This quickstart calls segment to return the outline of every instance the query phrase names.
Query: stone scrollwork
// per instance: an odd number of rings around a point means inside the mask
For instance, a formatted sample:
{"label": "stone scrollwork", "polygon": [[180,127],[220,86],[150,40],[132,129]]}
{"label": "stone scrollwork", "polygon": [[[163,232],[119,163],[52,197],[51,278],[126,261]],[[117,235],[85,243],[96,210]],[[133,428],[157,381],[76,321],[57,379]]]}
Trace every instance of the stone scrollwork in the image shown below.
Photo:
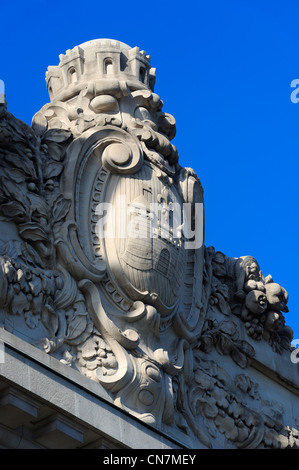
{"label": "stone scrollwork", "polygon": [[[196,446],[211,447],[226,440],[234,448],[298,446],[298,434],[294,428],[286,430],[277,417],[261,413],[258,387],[246,373],[255,354],[251,339],[268,341],[277,353],[290,347],[291,331],[285,324],[283,313],[287,312],[287,292],[269,277],[264,277],[253,257],[229,258],[223,254],[194,241],[195,227],[203,229],[203,213],[196,210],[203,207],[203,189],[194,170],[179,166],[177,150],[171,142],[175,135],[175,119],[162,111],[163,103],[154,90],[155,73],[145,52],[116,41],[96,40],[81,45],[60,56],[60,64],[47,70],[47,84],[51,100],[34,116],[31,128],[15,118],[0,103],[0,320],[3,327],[35,345],[104,387],[117,405],[151,425],[175,429],[194,440]],[[209,354],[221,355],[236,366],[239,373],[233,378]]]}

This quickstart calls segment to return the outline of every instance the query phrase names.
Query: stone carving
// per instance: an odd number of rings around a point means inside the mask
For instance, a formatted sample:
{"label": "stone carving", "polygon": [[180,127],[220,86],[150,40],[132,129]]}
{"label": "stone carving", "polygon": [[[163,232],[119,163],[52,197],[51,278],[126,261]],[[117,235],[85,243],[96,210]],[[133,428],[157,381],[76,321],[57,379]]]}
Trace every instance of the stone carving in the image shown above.
{"label": "stone carving", "polygon": [[[213,447],[213,440],[217,439],[224,448],[236,448],[241,449],[266,448],[299,448],[299,432],[295,427],[283,425],[283,410],[280,404],[266,401],[260,396],[258,384],[253,382],[246,374],[238,374],[233,378],[221,367],[214,361],[209,360],[198,350],[194,353],[195,361],[194,375],[190,381],[184,383],[181,374],[177,395],[178,405],[184,415],[187,424],[202,442],[209,448]],[[179,426],[183,427],[185,423],[180,422]]]}
{"label": "stone carving", "polygon": [[[116,41],[98,40],[85,43],[61,55],[59,65],[48,69],[47,84],[51,100],[34,116],[31,128],[9,114],[4,103],[0,107],[0,316],[3,327],[29,341],[106,388],[117,405],[150,424],[168,426],[186,434],[202,446],[213,447],[214,440],[239,448],[298,446],[298,431],[283,426],[279,418],[261,412],[261,401],[257,385],[244,373],[232,377],[209,356],[211,352],[229,358],[241,371],[249,367],[255,351],[250,339],[268,341],[277,354],[290,347],[292,332],[285,324],[283,313],[287,312],[287,292],[269,277],[264,277],[255,259],[251,257],[230,258],[200,243],[187,249],[197,223],[203,228],[203,219],[198,219],[197,208],[203,206],[203,188],[195,172],[178,164],[178,152],[171,142],[175,135],[175,119],[163,110],[163,103],[154,91],[155,73],[145,52]],[[187,204],[190,211],[187,222],[184,211]],[[244,338],[241,322],[249,340]]]}
{"label": "stone carving", "polygon": [[281,352],[285,349],[289,349],[293,337],[293,333],[290,327],[285,324],[285,319],[283,314],[288,312],[287,301],[288,303],[288,295],[285,289],[278,284],[274,282],[271,275],[264,277],[256,260],[252,256],[247,256],[236,259],[226,257],[223,253],[217,252],[210,248],[209,253],[214,277],[213,284],[212,297],[209,304],[216,304],[221,312],[227,315],[233,314],[241,318],[245,325],[248,335],[256,340],[264,339],[269,342],[275,351]]}

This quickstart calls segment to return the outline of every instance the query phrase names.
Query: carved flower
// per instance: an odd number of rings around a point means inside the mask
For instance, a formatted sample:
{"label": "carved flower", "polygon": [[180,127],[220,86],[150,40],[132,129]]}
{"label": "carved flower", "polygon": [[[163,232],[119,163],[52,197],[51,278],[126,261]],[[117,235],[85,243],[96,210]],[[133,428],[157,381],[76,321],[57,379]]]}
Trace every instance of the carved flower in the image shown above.
{"label": "carved flower", "polygon": [[250,397],[257,399],[259,399],[258,384],[253,382],[247,375],[242,374],[238,374],[235,378],[235,383],[239,390],[245,394],[247,393]]}
{"label": "carved flower", "polygon": [[214,388],[215,380],[208,376],[206,373],[199,369],[197,369],[194,375],[195,382],[197,383],[202,390],[208,391],[213,389]]}
{"label": "carved flower", "polygon": [[278,432],[273,429],[266,429],[264,437],[264,442],[266,446],[271,448],[278,449],[283,449],[287,447],[289,443],[288,437],[278,433]]}
{"label": "carved flower", "polygon": [[20,291],[18,294],[14,295],[11,302],[11,306],[10,306],[12,314],[16,315],[20,315],[24,313],[25,311],[30,309],[30,303],[29,303],[26,295],[24,292]]}
{"label": "carved flower", "polygon": [[27,311],[24,315],[26,325],[31,329],[35,329],[38,325],[40,320],[40,315],[33,315],[31,311]]}
{"label": "carved flower", "polygon": [[219,413],[217,417],[215,419],[215,423],[220,432],[224,434],[227,439],[233,441],[237,440],[238,436],[238,429],[235,425],[234,419],[230,417],[224,413]]}
{"label": "carved flower", "polygon": [[77,359],[83,373],[96,379],[92,372],[100,367],[105,375],[110,375],[115,372],[115,368],[117,367],[117,363],[115,357],[112,353],[110,348],[101,337],[95,334],[96,335],[91,336],[82,344],[78,346],[78,354]]}

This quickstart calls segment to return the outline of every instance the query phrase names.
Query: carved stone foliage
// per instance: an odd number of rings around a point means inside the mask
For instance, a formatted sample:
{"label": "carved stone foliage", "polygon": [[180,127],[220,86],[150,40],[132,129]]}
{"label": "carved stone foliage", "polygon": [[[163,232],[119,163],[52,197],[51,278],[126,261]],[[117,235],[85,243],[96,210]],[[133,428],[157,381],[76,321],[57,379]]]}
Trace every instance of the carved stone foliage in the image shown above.
{"label": "carved stone foliage", "polygon": [[[195,173],[178,165],[178,153],[170,141],[175,136],[175,120],[162,110],[163,102],[141,79],[135,66],[146,59],[137,49],[129,70],[112,79],[105,77],[79,82],[75,93],[63,92],[36,115],[30,128],[16,119],[1,106],[1,246],[1,317],[4,327],[21,336],[102,385],[109,391],[117,404],[149,423],[172,423],[174,412],[172,379],[184,366],[185,350],[198,339],[204,320],[205,295],[193,282],[201,283],[203,260],[203,247],[188,251],[184,248],[185,238],[177,234],[174,224],[175,208],[182,215],[184,203],[202,202],[202,188]],[[116,236],[101,236],[97,227],[103,214],[99,214],[99,205],[107,203],[128,213],[128,229],[124,236],[118,234],[122,227],[117,213],[108,218],[108,224],[115,221]],[[157,216],[153,237],[148,236],[149,224]],[[138,226],[142,234],[136,238],[133,229]],[[150,205],[159,205],[158,213],[154,214]],[[73,86],[67,83],[66,90]]]}
{"label": "carved stone foliage", "polygon": [[177,406],[183,416],[184,420],[178,418],[177,423],[179,427],[189,433],[193,432],[197,437],[199,441],[209,448],[213,448],[215,442],[226,448],[249,449],[274,449],[299,448],[299,432],[295,427],[283,425],[283,409],[280,404],[263,399],[260,393],[258,384],[252,381],[246,373],[238,373],[233,377],[222,367],[213,360],[209,360],[200,350],[194,350],[194,365],[192,377],[180,375],[176,387]]}
{"label": "carved stone foliage", "polygon": [[[163,103],[153,89],[154,71],[146,54],[118,42],[92,41],[62,55],[59,66],[49,68],[47,80],[51,101],[36,114],[31,128],[8,113],[5,105],[0,105],[0,320],[3,327],[29,341],[104,387],[116,404],[149,424],[171,427],[193,438],[200,446],[213,447],[215,439],[237,448],[298,446],[298,432],[285,428],[277,418],[259,412],[260,400],[257,387],[244,372],[232,377],[210,357],[210,353],[225,357],[241,371],[247,370],[256,351],[240,330],[240,320],[251,339],[268,341],[277,352],[289,347],[292,332],[284,323],[283,312],[287,312],[287,292],[269,277],[264,278],[256,261],[250,257],[232,259],[201,244],[187,248],[197,221],[197,206],[203,206],[203,192],[200,181],[192,169],[178,165],[178,153],[171,141],[175,135],[175,119],[162,111]],[[184,214],[186,204],[190,210],[191,235],[186,229]]]}
{"label": "carved stone foliage", "polygon": [[241,319],[246,329],[248,336],[258,341],[265,340],[271,345],[274,351],[280,353],[284,350],[288,350],[293,337],[293,333],[290,327],[286,325],[284,314],[288,312],[288,294],[284,288],[274,282],[271,275],[265,277],[260,269],[258,262],[252,256],[246,256],[239,258],[229,258],[220,252],[216,252],[212,247],[208,251],[212,268],[213,276],[210,304],[226,316],[235,315]]}
{"label": "carved stone foliage", "polygon": [[65,151],[65,146],[71,135],[70,131],[58,130],[48,130],[35,125],[32,129],[12,116],[2,104],[0,130],[1,140],[0,169],[1,187],[0,191],[1,213],[5,220],[13,222],[17,225],[19,236],[24,240],[29,242],[46,262],[49,267],[55,265],[54,232],[69,210],[70,201],[64,199],[58,188],[58,179],[64,168],[63,162]]}

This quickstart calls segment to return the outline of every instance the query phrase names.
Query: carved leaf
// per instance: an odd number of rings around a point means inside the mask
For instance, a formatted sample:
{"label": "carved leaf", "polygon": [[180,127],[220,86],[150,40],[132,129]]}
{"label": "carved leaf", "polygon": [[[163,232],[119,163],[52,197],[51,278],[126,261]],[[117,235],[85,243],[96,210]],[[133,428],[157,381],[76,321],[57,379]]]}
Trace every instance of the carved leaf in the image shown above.
{"label": "carved leaf", "polygon": [[69,211],[71,203],[71,201],[67,199],[63,198],[64,197],[60,194],[54,201],[53,206],[53,215],[54,223],[56,223],[60,221],[66,216]]}
{"label": "carved leaf", "polygon": [[220,334],[218,340],[216,344],[216,349],[219,354],[224,355],[229,355],[232,351],[234,349],[234,345],[232,341],[228,336]]}
{"label": "carved leaf", "polygon": [[226,284],[222,284],[218,283],[217,285],[217,289],[216,290],[220,293],[221,293],[223,297],[227,300],[229,299],[229,297],[228,286]]}
{"label": "carved leaf", "polygon": [[222,368],[223,367],[218,366],[217,371],[217,381],[223,385],[221,386],[227,387],[225,388],[232,386],[231,384],[232,382],[231,378],[227,371]]}
{"label": "carved leaf", "polygon": [[62,161],[64,156],[65,152],[64,148],[59,144],[54,142],[49,142],[47,143],[48,149],[48,154],[50,158],[56,161]]}
{"label": "carved leaf", "polygon": [[89,338],[92,332],[93,328],[93,324],[91,323],[87,323],[86,329],[77,337],[67,341],[67,342],[73,346],[82,344],[85,341]]}
{"label": "carved leaf", "polygon": [[217,295],[218,301],[218,306],[220,310],[223,314],[228,316],[231,315],[231,310],[229,305],[226,301],[221,294],[219,294]]}
{"label": "carved leaf", "polygon": [[55,311],[54,310],[50,305],[46,304],[46,305],[43,310],[41,318],[43,323],[48,330],[53,335],[55,335],[58,330],[59,326],[59,321]]}
{"label": "carved leaf", "polygon": [[213,263],[213,271],[216,277],[221,277],[226,275],[226,269],[225,265],[218,263]]}
{"label": "carved leaf", "polygon": [[1,188],[5,196],[12,200],[16,200],[17,201],[26,208],[30,206],[30,202],[24,192],[18,184],[12,181],[5,177],[1,177],[0,180]]}
{"label": "carved leaf", "polygon": [[248,359],[245,354],[242,353],[238,348],[234,348],[231,353],[231,356],[235,363],[244,369],[248,366]]}
{"label": "carved leaf", "polygon": [[[0,204],[2,204],[6,199],[6,197],[4,193],[1,188],[0,186]],[[0,181],[1,183],[1,178]]]}
{"label": "carved leaf", "polygon": [[242,368],[244,368],[248,367],[251,358],[255,356],[255,351],[254,349],[248,342],[244,341],[239,341],[235,346],[232,351],[231,354],[232,359]]}
{"label": "carved leaf", "polygon": [[51,161],[46,164],[44,171],[44,175],[45,179],[48,179],[53,178],[59,176],[63,170],[63,164],[56,162],[51,162]]}
{"label": "carved leaf", "polygon": [[5,169],[4,171],[6,176],[12,179],[17,183],[21,183],[25,182],[26,178],[25,172],[21,169],[15,168],[11,168],[9,169]]}
{"label": "carved leaf", "polygon": [[33,211],[35,216],[40,217],[48,218],[49,214],[48,208],[45,199],[38,194],[33,192],[28,192],[28,199],[30,200],[32,211]]}
{"label": "carved leaf", "polygon": [[205,390],[212,390],[214,386],[214,382],[213,381],[209,376],[199,369],[198,368],[194,374],[194,376],[195,382],[198,384],[200,389]]}
{"label": "carved leaf", "polygon": [[89,360],[95,357],[97,353],[97,347],[96,338],[94,337],[89,337],[83,344],[79,346],[78,350],[81,352],[81,356],[86,360]]}
{"label": "carved leaf", "polygon": [[26,296],[21,290],[19,293],[13,296],[12,301],[10,307],[13,314],[14,315],[19,315],[23,314],[25,310],[29,310],[30,306]]}
{"label": "carved leaf", "polygon": [[43,141],[49,141],[53,142],[60,143],[64,142],[70,138],[72,134],[71,131],[66,130],[62,129],[49,129],[45,134],[43,138]]}
{"label": "carved leaf", "polygon": [[238,343],[239,346],[246,355],[251,358],[252,357],[254,357],[255,353],[255,351],[253,347],[246,341],[243,340]]}
{"label": "carved leaf", "polygon": [[39,322],[39,316],[37,315],[32,315],[32,312],[30,311],[27,312],[26,311],[24,316],[26,325],[31,329],[33,329],[37,327]]}
{"label": "carved leaf", "polygon": [[236,426],[235,425],[234,420],[230,417],[226,415],[227,416],[223,416],[219,414],[218,415],[215,420],[216,425],[222,434],[223,433],[226,437],[226,438],[233,441],[237,439],[238,435],[238,430]]}
{"label": "carved leaf", "polygon": [[204,415],[209,419],[213,419],[217,416],[219,411],[217,406],[214,403],[210,402],[212,403],[207,402],[204,408]]}
{"label": "carved leaf", "polygon": [[252,385],[251,385],[252,383],[248,376],[247,376],[243,374],[240,374],[236,376],[235,381],[236,386],[244,393],[248,393],[250,390]]}
{"label": "carved leaf", "polygon": [[1,211],[4,216],[10,219],[14,219],[23,220],[26,215],[26,210],[25,210],[23,205],[16,201],[11,201],[11,202],[4,204],[1,205]]}
{"label": "carved leaf", "polygon": [[45,116],[40,112],[38,112],[34,117],[32,123],[32,128],[34,132],[37,136],[40,136],[44,134],[47,129],[47,120]]}
{"label": "carved leaf", "polygon": [[87,316],[85,315],[75,315],[71,320],[68,326],[67,334],[66,339],[71,340],[76,338],[82,334],[86,328],[87,324]]}
{"label": "carved leaf", "polygon": [[28,139],[31,130],[28,125],[24,123],[13,116],[11,114],[11,119],[4,124],[5,127],[9,134],[12,138],[11,140],[14,144],[17,143],[22,143],[22,146],[25,141],[26,141],[26,137]]}
{"label": "carved leaf", "polygon": [[27,262],[29,262],[29,264],[34,264],[32,265],[37,266],[41,267],[42,266],[42,262],[38,254],[29,244],[25,242],[24,256],[26,257]]}
{"label": "carved leaf", "polygon": [[34,166],[32,162],[29,158],[22,157],[15,153],[10,153],[5,155],[5,159],[7,163],[11,164],[14,167],[19,169],[23,171],[29,176],[35,178],[36,178],[36,172]]}
{"label": "carved leaf", "polygon": [[19,226],[19,232],[22,237],[27,240],[34,241],[45,241],[49,238],[48,237],[45,231],[40,224],[34,223],[29,223],[31,222],[20,225]]}
{"label": "carved leaf", "polygon": [[234,336],[237,330],[237,328],[236,324],[230,321],[222,321],[219,325],[219,327],[218,327],[220,331],[232,337]]}

